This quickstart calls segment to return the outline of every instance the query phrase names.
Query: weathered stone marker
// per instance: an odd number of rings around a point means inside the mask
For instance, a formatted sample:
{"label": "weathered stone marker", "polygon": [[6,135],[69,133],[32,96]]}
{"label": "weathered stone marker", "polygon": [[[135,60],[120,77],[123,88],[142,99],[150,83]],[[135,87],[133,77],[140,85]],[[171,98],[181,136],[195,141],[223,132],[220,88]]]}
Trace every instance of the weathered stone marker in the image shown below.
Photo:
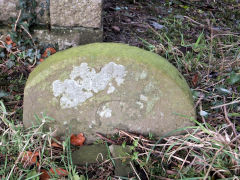
{"label": "weathered stone marker", "polygon": [[88,143],[96,139],[95,133],[99,132],[104,134],[113,133],[116,128],[122,129],[133,132],[144,134],[152,133],[158,135],[163,135],[175,129],[184,127],[194,124],[189,118],[195,116],[191,94],[188,86],[182,75],[168,62],[163,58],[153,53],[134,47],[122,44],[110,43],[97,43],[73,48],[54,54],[36,68],[30,75],[25,88],[24,95],[24,107],[23,120],[25,127],[30,127],[36,122],[34,116],[35,114],[39,116],[44,113],[55,119],[46,126],[56,129],[56,136],[64,135],[70,128],[72,133],[84,133]]}

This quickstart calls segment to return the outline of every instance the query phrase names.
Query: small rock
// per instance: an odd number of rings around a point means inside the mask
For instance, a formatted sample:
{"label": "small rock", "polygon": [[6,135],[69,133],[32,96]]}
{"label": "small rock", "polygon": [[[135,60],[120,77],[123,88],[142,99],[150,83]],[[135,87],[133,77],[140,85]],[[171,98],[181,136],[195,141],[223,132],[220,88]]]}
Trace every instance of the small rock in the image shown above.
{"label": "small rock", "polygon": [[108,152],[105,144],[98,144],[96,145],[87,145],[83,146],[77,150],[72,153],[72,158],[73,164],[78,165],[86,165],[86,163],[90,164],[93,163],[102,162],[107,159],[108,155]]}
{"label": "small rock", "polygon": [[154,21],[150,21],[150,25],[152,26],[157,30],[164,29],[162,28],[166,27]]}
{"label": "small rock", "polygon": [[117,26],[112,26],[112,29],[116,32],[120,32],[120,28]]}
{"label": "small rock", "polygon": [[128,146],[124,147],[117,145],[110,145],[109,148],[113,158],[118,158],[114,160],[115,164],[115,168],[114,173],[115,171],[115,176],[118,176],[129,177],[132,172],[133,172],[131,166],[130,167],[131,157],[129,157],[131,153],[130,147]]}

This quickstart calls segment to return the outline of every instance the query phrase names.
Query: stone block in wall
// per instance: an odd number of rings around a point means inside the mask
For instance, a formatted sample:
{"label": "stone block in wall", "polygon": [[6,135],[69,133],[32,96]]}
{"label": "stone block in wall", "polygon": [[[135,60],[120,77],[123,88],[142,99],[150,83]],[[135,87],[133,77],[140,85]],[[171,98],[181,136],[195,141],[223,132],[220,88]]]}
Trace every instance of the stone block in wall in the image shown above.
{"label": "stone block in wall", "polygon": [[34,30],[34,32],[33,37],[37,37],[40,41],[42,43],[50,44],[54,44],[57,43],[59,47],[59,50],[61,50],[74,46],[96,42],[101,42],[103,34],[102,29],[79,28],[67,29],[61,28],[57,28],[59,29],[52,29],[51,31],[47,30]]}
{"label": "stone block in wall", "polygon": [[[96,42],[102,42],[103,33],[102,29],[82,28],[73,28],[71,29],[60,28],[56,29],[53,29],[50,31],[46,29],[34,29],[32,34],[33,38],[38,38],[40,43],[47,44],[55,44],[57,43],[59,47],[59,50],[63,50],[74,46],[85,44]],[[0,38],[1,40],[5,39],[11,30],[8,28],[0,28]]]}
{"label": "stone block in wall", "polygon": [[48,25],[50,24],[50,0],[37,0],[37,8],[36,6],[37,19],[39,23],[39,24]]}
{"label": "stone block in wall", "polygon": [[4,40],[8,34],[9,34],[10,30],[9,28],[2,28],[4,27],[0,28],[0,40]]}
{"label": "stone block in wall", "polygon": [[[10,23],[9,20],[10,17],[15,17],[16,19],[19,14],[19,0],[0,0],[0,24],[1,24],[5,25]],[[50,23],[49,3],[50,0],[36,0],[37,4],[37,6],[35,10],[37,16],[38,24],[45,25],[51,24]]]}
{"label": "stone block in wall", "polygon": [[18,0],[0,0],[0,22],[4,23],[5,21],[5,24],[10,17],[15,17],[17,16],[17,12],[16,9]]}
{"label": "stone block in wall", "polygon": [[51,0],[50,7],[50,14],[51,24],[52,26],[56,26],[73,27],[71,26],[83,27],[100,28],[101,26],[102,4],[102,0]]}

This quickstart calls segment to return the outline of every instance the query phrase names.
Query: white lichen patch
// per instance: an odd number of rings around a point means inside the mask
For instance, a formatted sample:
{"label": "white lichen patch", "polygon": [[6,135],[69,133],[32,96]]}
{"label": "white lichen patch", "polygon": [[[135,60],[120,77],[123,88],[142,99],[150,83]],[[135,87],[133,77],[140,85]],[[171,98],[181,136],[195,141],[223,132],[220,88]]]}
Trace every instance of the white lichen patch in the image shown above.
{"label": "white lichen patch", "polygon": [[144,105],[142,102],[137,101],[136,104],[139,105],[140,109],[143,109]]}
{"label": "white lichen patch", "polygon": [[164,113],[162,112],[160,112],[161,119],[162,118],[164,117]]}
{"label": "white lichen patch", "polygon": [[141,94],[140,96],[140,100],[142,101],[146,101],[144,102],[148,101],[148,97]]}
{"label": "white lichen patch", "polygon": [[61,96],[60,101],[60,105],[63,109],[68,108],[72,108],[77,106],[81,104],[91,97],[96,93],[102,91],[109,85],[107,93],[114,93],[115,88],[111,83],[114,79],[118,86],[124,83],[124,79],[127,73],[124,66],[113,63],[115,62],[110,62],[103,67],[100,72],[96,73],[94,68],[89,67],[87,63],[81,63],[81,66],[74,67],[70,75],[70,79],[65,79],[62,83],[60,80],[56,80],[52,83],[53,95],[56,97]]}
{"label": "white lichen patch", "polygon": [[115,87],[111,84],[113,83],[109,83],[109,87],[107,93],[110,94],[114,92],[115,91]]}
{"label": "white lichen patch", "polygon": [[141,80],[146,79],[147,75],[147,72],[143,71],[140,75],[140,78]]}
{"label": "white lichen patch", "polygon": [[101,111],[97,111],[97,112],[99,115],[99,116],[103,118],[103,117],[108,118],[110,118],[112,115],[112,110],[109,108],[105,106],[103,106]]}

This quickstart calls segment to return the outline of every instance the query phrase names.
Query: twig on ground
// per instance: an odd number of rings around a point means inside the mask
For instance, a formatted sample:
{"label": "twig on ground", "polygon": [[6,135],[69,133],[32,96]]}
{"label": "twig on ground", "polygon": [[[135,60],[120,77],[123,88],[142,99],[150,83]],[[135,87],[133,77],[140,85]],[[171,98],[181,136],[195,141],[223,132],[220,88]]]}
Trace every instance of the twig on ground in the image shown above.
{"label": "twig on ground", "polygon": [[136,171],[135,167],[133,165],[131,161],[130,163],[131,167],[136,175],[138,179],[138,180],[142,180],[141,179],[137,172]]}
{"label": "twig on ground", "polygon": [[36,46],[35,42],[33,40],[32,36],[26,29],[22,24],[21,27],[28,35],[31,39],[33,43],[34,46]]}
{"label": "twig on ground", "polygon": [[211,107],[211,109],[215,109],[219,108],[230,105],[238,103],[240,103],[240,100],[237,99],[233,101],[232,102],[219,105]]}
{"label": "twig on ground", "polygon": [[15,23],[14,29],[15,33],[16,31],[17,24],[21,15],[22,9],[20,9],[19,14]]}
{"label": "twig on ground", "polygon": [[[225,118],[226,122],[230,125],[233,131],[235,138],[237,135],[237,133],[235,127],[228,117],[228,115],[227,111],[226,106],[223,106]],[[225,96],[224,99],[225,101]]]}
{"label": "twig on ground", "polygon": [[222,30],[218,28],[209,27],[209,26],[202,24],[198,22],[187,16],[182,16],[185,18],[198,25],[202,28],[207,29],[211,31],[218,32],[220,32],[224,34],[230,34],[239,35],[240,33],[235,33],[227,31]]}
{"label": "twig on ground", "polygon": [[112,144],[118,144],[116,142],[112,140],[105,137],[99,133],[96,133],[96,135],[100,137],[102,139]]}

